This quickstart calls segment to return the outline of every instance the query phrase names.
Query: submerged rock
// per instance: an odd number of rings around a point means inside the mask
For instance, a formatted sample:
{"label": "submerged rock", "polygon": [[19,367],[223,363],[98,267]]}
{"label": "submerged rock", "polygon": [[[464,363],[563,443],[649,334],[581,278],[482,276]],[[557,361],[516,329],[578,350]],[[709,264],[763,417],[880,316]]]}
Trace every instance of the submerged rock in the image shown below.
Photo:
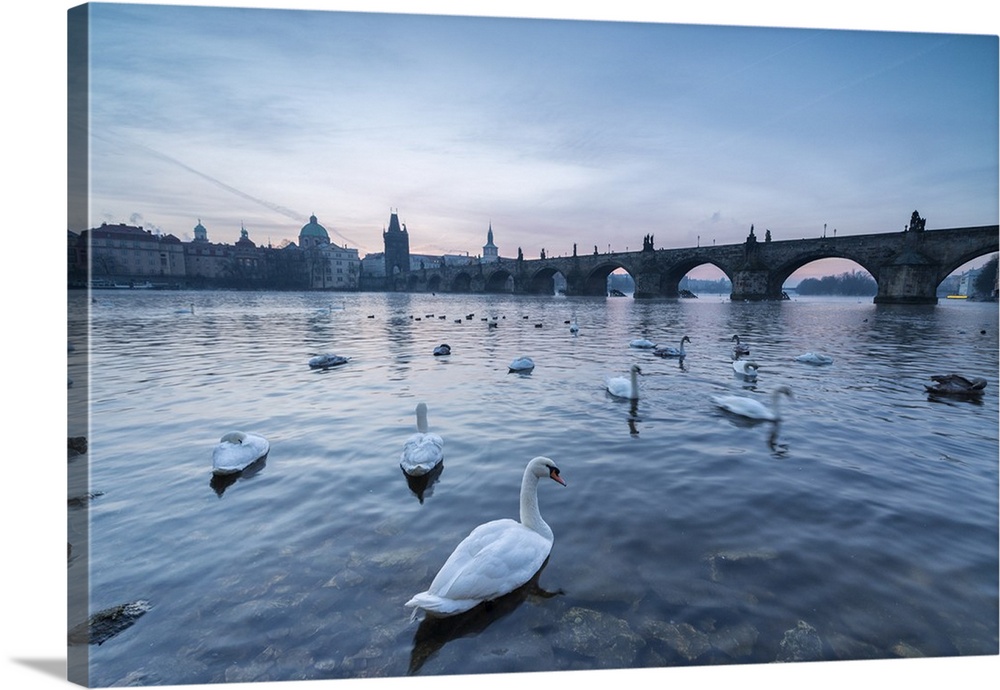
{"label": "submerged rock", "polygon": [[643,639],[632,631],[625,620],[590,609],[575,607],[567,611],[560,620],[558,628],[552,640],[552,646],[594,659],[596,668],[625,668],[633,666],[640,651],[646,644]]}
{"label": "submerged rock", "polygon": [[83,436],[79,436],[77,437],[68,437],[68,451],[69,457],[85,454],[88,447],[87,442],[87,438]]}
{"label": "submerged rock", "polygon": [[821,639],[815,629],[804,621],[799,620],[796,627],[785,632],[776,659],[779,662],[817,661],[823,659],[823,647]]}
{"label": "submerged rock", "polygon": [[688,662],[693,662],[711,649],[711,644],[707,635],[698,630],[688,623],[668,623],[651,619],[643,628],[644,637],[652,641],[657,641],[665,645],[667,651],[670,656],[675,655]]}
{"label": "submerged rock", "polygon": [[73,628],[69,633],[69,641],[70,645],[87,644],[95,644],[100,645],[130,627],[142,616],[152,608],[148,601],[140,600],[103,610],[93,615],[85,622]]}

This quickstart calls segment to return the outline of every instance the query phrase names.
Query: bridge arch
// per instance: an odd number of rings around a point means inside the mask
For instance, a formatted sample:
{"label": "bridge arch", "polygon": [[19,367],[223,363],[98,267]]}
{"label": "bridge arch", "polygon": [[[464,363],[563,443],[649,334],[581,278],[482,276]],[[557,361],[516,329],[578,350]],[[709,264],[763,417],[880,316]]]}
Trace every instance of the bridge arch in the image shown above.
{"label": "bridge arch", "polygon": [[635,280],[635,275],[628,266],[621,262],[613,260],[607,260],[592,267],[585,273],[578,274],[574,294],[590,296],[608,296],[608,277],[614,272],[620,269],[626,271]]}
{"label": "bridge arch", "polygon": [[782,264],[771,271],[771,287],[775,293],[780,292],[784,284],[795,272],[813,262],[828,259],[845,259],[857,264],[872,276],[877,286],[879,277],[878,266],[874,266],[863,257],[859,257],[849,252],[840,252],[827,249],[820,251],[808,252],[796,256],[794,260]]}
{"label": "bridge arch", "polygon": [[471,292],[472,282],[472,278],[470,274],[462,270],[451,279],[450,292],[461,293],[467,293]]}
{"label": "bridge arch", "polygon": [[484,284],[484,291],[488,293],[509,293],[514,292],[515,280],[514,276],[508,269],[500,268],[490,273],[487,277]]}
{"label": "bridge arch", "polygon": [[680,289],[679,284],[690,271],[701,266],[710,265],[718,269],[732,282],[733,277],[730,270],[725,264],[702,257],[697,257],[673,264],[661,273],[659,284],[659,295],[665,297],[679,297]]}
{"label": "bridge arch", "polygon": [[563,273],[558,266],[549,264],[540,266],[528,276],[526,285],[524,285],[524,292],[531,294],[543,294],[550,295],[555,293],[555,276]]}

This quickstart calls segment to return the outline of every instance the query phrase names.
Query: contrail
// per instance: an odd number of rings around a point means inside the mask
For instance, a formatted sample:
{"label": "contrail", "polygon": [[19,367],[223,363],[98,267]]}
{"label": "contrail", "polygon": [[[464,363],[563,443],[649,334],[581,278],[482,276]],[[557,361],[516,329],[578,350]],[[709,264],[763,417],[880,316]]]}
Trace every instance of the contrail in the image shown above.
{"label": "contrail", "polygon": [[[172,164],[200,177],[222,189],[242,198],[262,206],[296,221],[304,224],[308,221],[308,217],[286,207],[258,198],[198,170],[168,155],[142,144],[130,142],[131,145],[144,151],[151,156]],[[335,229],[332,231],[348,244],[356,247],[361,246]]]}

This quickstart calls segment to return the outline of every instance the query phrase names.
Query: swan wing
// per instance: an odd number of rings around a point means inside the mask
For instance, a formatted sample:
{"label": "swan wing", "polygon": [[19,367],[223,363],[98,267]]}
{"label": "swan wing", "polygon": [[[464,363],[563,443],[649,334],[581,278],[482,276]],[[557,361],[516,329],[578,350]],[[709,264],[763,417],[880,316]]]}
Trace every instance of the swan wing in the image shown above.
{"label": "swan wing", "polygon": [[631,393],[631,383],[629,379],[618,377],[608,378],[606,382],[606,387],[609,393],[617,397],[629,397]]}
{"label": "swan wing", "polygon": [[480,602],[495,599],[512,591],[526,582],[538,571],[551,550],[551,542],[515,520],[503,519],[481,525],[471,532],[454,550],[433,580],[428,590],[414,596],[407,604],[440,613],[453,613],[471,608]]}
{"label": "swan wing", "polygon": [[719,407],[731,413],[746,417],[757,419],[773,419],[773,414],[765,405],[758,401],[748,398],[740,396],[713,396],[712,400]]}
{"label": "swan wing", "polygon": [[254,462],[269,453],[269,442],[261,436],[254,434],[246,434],[241,443],[236,443],[228,441],[222,441],[216,445],[213,451],[213,471],[218,474],[235,473],[241,471]]}
{"label": "swan wing", "polygon": [[431,433],[415,433],[406,442],[400,458],[400,465],[408,474],[417,475],[425,474],[434,468],[443,458],[443,440],[439,435]]}

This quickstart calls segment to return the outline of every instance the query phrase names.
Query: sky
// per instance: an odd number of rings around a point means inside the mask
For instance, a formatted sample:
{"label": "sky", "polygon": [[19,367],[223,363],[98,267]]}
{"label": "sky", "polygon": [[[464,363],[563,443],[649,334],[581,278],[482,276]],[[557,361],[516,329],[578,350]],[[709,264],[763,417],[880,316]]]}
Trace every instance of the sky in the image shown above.
{"label": "sky", "polygon": [[[70,230],[122,222],[190,240],[199,221],[213,242],[235,243],[243,227],[258,245],[297,241],[298,230],[315,214],[335,243],[357,248],[362,256],[383,250],[381,234],[394,210],[409,232],[411,253],[480,255],[490,226],[502,256],[567,255],[576,243],[582,252],[635,249],[652,233],[657,249],[742,242],[751,228],[779,239],[900,231],[916,208],[931,229],[998,223],[998,43],[975,23],[955,31],[771,27],[592,16],[460,16],[444,13],[404,14],[404,9],[360,13],[354,4],[325,1],[290,5],[305,9],[92,3],[90,55],[90,212],[69,215]],[[812,268],[822,274],[859,267],[827,261]]]}

